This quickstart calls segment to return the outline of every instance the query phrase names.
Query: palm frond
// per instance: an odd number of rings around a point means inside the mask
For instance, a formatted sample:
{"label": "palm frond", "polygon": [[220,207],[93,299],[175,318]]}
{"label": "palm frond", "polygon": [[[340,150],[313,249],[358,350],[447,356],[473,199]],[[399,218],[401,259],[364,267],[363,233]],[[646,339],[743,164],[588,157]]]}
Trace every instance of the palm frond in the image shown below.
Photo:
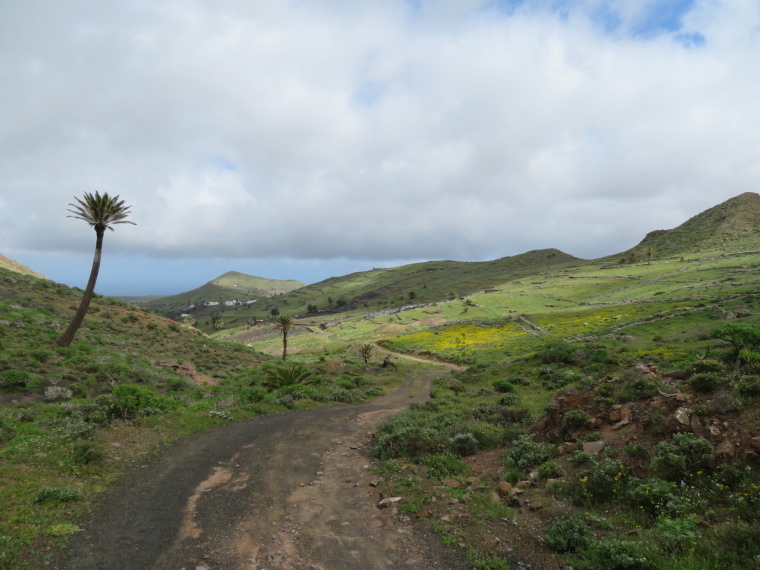
{"label": "palm frond", "polygon": [[125,223],[135,225],[132,221],[126,219],[130,212],[131,206],[125,205],[125,200],[119,200],[119,195],[111,196],[107,193],[101,194],[96,191],[94,195],[88,192],[84,193],[83,199],[74,197],[77,203],[70,203],[71,209],[66,210],[71,213],[70,217],[83,220],[97,229],[103,229],[107,228],[113,231],[112,225]]}

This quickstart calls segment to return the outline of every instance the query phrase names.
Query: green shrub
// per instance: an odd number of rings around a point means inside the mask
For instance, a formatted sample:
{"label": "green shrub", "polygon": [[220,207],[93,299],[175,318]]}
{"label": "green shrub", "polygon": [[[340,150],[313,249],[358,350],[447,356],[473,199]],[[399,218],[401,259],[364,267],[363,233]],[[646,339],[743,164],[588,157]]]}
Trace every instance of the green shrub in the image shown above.
{"label": "green shrub", "polygon": [[646,460],[649,456],[649,450],[644,444],[640,443],[633,443],[625,446],[622,450],[632,458],[642,460]]}
{"label": "green shrub", "polygon": [[0,387],[10,387],[26,386],[27,379],[32,375],[26,371],[9,370],[0,371]]}
{"label": "green shrub", "polygon": [[501,396],[498,401],[498,405],[505,407],[512,407],[518,405],[521,401],[520,397],[516,394],[512,393],[508,393]]}
{"label": "green shrub", "polygon": [[760,375],[745,375],[738,379],[736,383],[736,388],[740,395],[747,397],[755,397],[760,396]]}
{"label": "green shrub", "polygon": [[422,465],[428,468],[430,475],[434,477],[450,477],[464,475],[469,472],[469,466],[462,460],[450,454],[432,454],[422,459]]}
{"label": "green shrub", "polygon": [[588,517],[581,515],[560,516],[549,524],[544,535],[544,539],[547,545],[554,550],[561,553],[568,552],[572,552],[583,549],[590,545],[595,538]]}
{"label": "green shrub", "polygon": [[576,504],[590,502],[600,504],[621,497],[625,488],[628,473],[624,465],[621,461],[610,458],[605,458],[601,460],[592,462],[589,469],[583,473],[581,477],[575,481],[568,487],[571,497]]}
{"label": "green shrub", "polygon": [[662,388],[659,382],[655,379],[646,377],[635,380],[617,392],[616,398],[618,402],[629,402],[649,398],[660,394]]}
{"label": "green shrub", "polygon": [[756,568],[757,560],[756,556],[760,549],[760,527],[742,522],[724,524],[714,529],[710,537],[710,554],[716,558],[720,568]]}
{"label": "green shrub", "polygon": [[664,511],[669,501],[673,499],[678,490],[678,486],[674,483],[657,478],[650,478],[642,480],[633,480],[630,484],[626,495],[632,506],[641,508],[649,514],[655,516],[659,513]]}
{"label": "green shrub", "polygon": [[674,552],[681,551],[694,546],[700,535],[697,526],[697,519],[693,516],[683,518],[673,519],[665,517],[660,517],[657,522],[652,532],[656,541],[663,550],[670,552]]}
{"label": "green shrub", "polygon": [[701,360],[697,360],[687,367],[686,371],[691,375],[701,373],[720,373],[724,372],[726,368],[724,364],[715,359],[703,359]]}
{"label": "green shrub", "polygon": [[546,364],[573,364],[575,361],[575,357],[573,349],[570,346],[563,343],[555,343],[546,345],[537,355],[540,361]]}
{"label": "green shrub", "polygon": [[593,542],[581,552],[584,566],[588,570],[645,570],[652,567],[643,548],[634,542],[617,540],[601,540]]}
{"label": "green shrub", "polygon": [[511,393],[515,391],[514,385],[507,380],[503,379],[496,379],[492,384],[496,392],[504,394]]}
{"label": "green shrub", "polygon": [[695,391],[703,393],[710,393],[722,387],[725,383],[723,379],[717,374],[713,372],[700,372],[702,373],[697,373],[691,376],[689,383]]}
{"label": "green shrub", "polygon": [[731,390],[721,390],[715,394],[714,398],[710,402],[709,406],[712,411],[719,413],[727,413],[741,410],[744,406],[744,402],[738,392]]}
{"label": "green shrub", "polygon": [[563,416],[561,429],[562,433],[568,433],[583,427],[585,427],[586,422],[590,416],[585,412],[581,410],[570,410],[572,411],[565,412]]}
{"label": "green shrub", "polygon": [[686,478],[691,474],[708,467],[713,460],[714,456],[712,445],[706,440],[697,438],[693,433],[677,433],[669,440],[660,442],[654,449],[654,455],[651,466],[653,470],[667,480],[678,482]]}
{"label": "green shrub", "polygon": [[523,470],[535,467],[552,459],[556,456],[557,452],[555,446],[549,443],[545,443],[535,442],[532,436],[528,435],[521,435],[516,442],[513,443],[512,447],[505,451],[503,455],[503,459],[507,467],[516,467]]}

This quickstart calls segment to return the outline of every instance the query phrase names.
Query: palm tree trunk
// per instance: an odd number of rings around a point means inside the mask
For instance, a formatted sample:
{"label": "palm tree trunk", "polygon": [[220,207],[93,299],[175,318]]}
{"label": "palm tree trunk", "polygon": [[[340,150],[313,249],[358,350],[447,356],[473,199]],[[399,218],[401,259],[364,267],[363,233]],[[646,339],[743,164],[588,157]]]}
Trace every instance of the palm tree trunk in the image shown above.
{"label": "palm tree trunk", "polygon": [[55,344],[60,347],[68,347],[73,340],[76,333],[81,325],[88,310],[89,305],[94,293],[95,284],[98,276],[101,259],[104,233],[105,227],[101,229],[96,227],[96,244],[94,257],[90,276],[82,299],[79,308],[65,332],[57,340]]}
{"label": "palm tree trunk", "polygon": [[286,362],[287,352],[287,335],[288,335],[287,331],[283,331],[283,349],[282,360]]}

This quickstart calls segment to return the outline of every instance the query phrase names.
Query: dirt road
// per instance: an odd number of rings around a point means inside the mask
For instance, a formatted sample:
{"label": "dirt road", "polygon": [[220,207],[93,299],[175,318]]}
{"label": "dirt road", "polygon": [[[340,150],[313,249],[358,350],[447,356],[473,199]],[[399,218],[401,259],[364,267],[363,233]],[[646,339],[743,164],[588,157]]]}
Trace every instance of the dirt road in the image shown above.
{"label": "dirt road", "polygon": [[83,522],[84,531],[71,539],[68,557],[52,567],[73,570],[119,570],[316,569],[321,570],[406,568],[470,568],[462,558],[445,550],[434,536],[423,534],[375,505],[379,490],[369,485],[377,479],[370,469],[370,459],[361,451],[376,424],[412,402],[426,400],[435,372],[411,376],[397,393],[360,406],[343,406],[266,416],[222,426],[174,445],[153,462],[135,470],[118,487],[103,497],[90,519]]}

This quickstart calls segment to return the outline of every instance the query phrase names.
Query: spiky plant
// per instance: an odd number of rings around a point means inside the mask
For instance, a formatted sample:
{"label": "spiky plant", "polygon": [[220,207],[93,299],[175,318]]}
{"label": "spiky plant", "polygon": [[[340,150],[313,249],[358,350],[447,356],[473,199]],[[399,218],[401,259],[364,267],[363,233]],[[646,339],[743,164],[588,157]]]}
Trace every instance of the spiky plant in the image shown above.
{"label": "spiky plant", "polygon": [[266,378],[263,383],[265,387],[271,390],[277,390],[287,386],[299,384],[313,384],[316,380],[309,371],[304,368],[303,364],[295,364],[288,366],[280,366],[269,371]]}

